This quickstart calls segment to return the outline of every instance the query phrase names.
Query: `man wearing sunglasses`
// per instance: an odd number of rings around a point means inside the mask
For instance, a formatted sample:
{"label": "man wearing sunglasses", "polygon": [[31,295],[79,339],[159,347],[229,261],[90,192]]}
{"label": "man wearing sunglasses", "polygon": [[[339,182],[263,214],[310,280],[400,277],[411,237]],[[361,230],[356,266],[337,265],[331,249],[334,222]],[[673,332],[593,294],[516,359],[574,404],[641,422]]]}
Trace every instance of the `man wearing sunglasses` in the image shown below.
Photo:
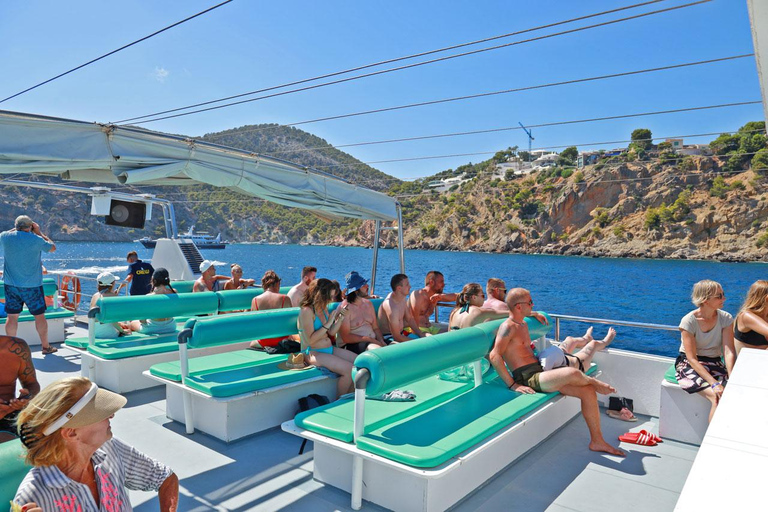
{"label": "man wearing sunglasses", "polygon": [[[497,278],[491,278],[487,281],[486,290],[486,294],[487,298],[482,307],[486,309],[492,309],[496,312],[505,315],[509,313],[509,308],[505,301],[505,297],[507,293],[507,289],[504,281]],[[543,314],[534,311],[529,315],[544,325],[548,325],[548,320]]]}
{"label": "man wearing sunglasses", "polygon": [[532,313],[533,301],[529,291],[521,288],[516,288],[509,291],[506,297],[506,303],[509,308],[509,317],[499,328],[489,358],[499,376],[511,391],[524,394],[532,394],[538,392],[546,393],[558,391],[564,395],[579,398],[582,404],[582,412],[588,427],[590,435],[589,450],[624,456],[624,452],[610,445],[604,440],[600,426],[600,416],[596,393],[609,394],[617,392],[612,386],[591,377],[572,367],[565,367],[544,371],[533,351],[527,325],[523,319]]}

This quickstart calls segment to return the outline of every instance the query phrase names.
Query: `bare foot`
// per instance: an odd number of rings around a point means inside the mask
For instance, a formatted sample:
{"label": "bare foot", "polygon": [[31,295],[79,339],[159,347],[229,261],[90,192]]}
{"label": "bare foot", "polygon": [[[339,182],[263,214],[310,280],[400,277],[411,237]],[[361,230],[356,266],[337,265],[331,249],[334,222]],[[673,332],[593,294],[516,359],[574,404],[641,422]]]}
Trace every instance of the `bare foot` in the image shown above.
{"label": "bare foot", "polygon": [[608,384],[604,382],[598,380],[594,378],[591,378],[592,382],[591,383],[594,387],[597,393],[607,395],[611,394],[616,393],[616,389]]}
{"label": "bare foot", "polygon": [[594,339],[592,335],[593,331],[593,326],[590,326],[587,330],[582,338],[584,340],[585,344],[590,342]]}
{"label": "bare foot", "polygon": [[613,455],[622,456],[622,457],[627,455],[621,450],[610,445],[604,440],[590,442],[589,447],[590,451],[603,452],[608,453]]}
{"label": "bare foot", "polygon": [[597,342],[598,346],[599,346],[599,350],[604,350],[614,339],[616,335],[615,328],[609,328],[608,333],[603,340]]}

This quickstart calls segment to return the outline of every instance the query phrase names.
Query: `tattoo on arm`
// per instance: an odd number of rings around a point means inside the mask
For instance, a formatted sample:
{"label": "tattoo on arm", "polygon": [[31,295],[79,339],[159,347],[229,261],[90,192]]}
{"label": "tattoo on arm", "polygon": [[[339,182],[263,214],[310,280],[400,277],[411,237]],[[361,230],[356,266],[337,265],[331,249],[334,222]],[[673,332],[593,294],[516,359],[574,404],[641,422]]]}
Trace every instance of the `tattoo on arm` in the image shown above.
{"label": "tattoo on arm", "polygon": [[8,350],[19,357],[20,363],[17,377],[23,387],[29,390],[31,395],[35,395],[39,391],[40,387],[36,377],[36,373],[31,356],[31,352],[26,342],[18,338],[13,338]]}

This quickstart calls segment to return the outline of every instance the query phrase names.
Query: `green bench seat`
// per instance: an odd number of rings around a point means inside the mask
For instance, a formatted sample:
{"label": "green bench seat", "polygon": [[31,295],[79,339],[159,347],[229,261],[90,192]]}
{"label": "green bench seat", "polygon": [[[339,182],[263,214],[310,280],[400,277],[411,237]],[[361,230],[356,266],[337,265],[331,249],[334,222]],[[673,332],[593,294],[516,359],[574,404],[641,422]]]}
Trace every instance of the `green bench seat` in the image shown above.
{"label": "green bench seat", "polygon": [[169,339],[145,337],[145,340],[140,340],[123,341],[121,337],[109,344],[87,346],[88,352],[104,359],[110,360],[121,359],[178,351],[178,344],[175,335],[171,334]]}
{"label": "green bench seat", "polygon": [[[199,357],[189,359],[189,367],[190,375],[201,375],[221,371],[244,368],[265,362],[280,363],[286,359],[286,354],[278,354],[270,355],[265,352],[248,349]],[[182,382],[180,360],[154,364],[150,369],[151,375],[175,382]]]}
{"label": "green bench seat", "polygon": [[[430,377],[406,387],[416,393],[416,402],[385,402],[366,400],[366,433],[357,440],[357,448],[412,467],[427,468],[438,466],[475,445],[559,395],[560,393],[512,394],[494,372],[489,372],[481,386],[473,387],[472,383],[454,383]],[[342,441],[351,443],[353,439],[353,417],[354,401],[336,402],[298,414],[294,420],[297,426]],[[587,374],[594,374],[597,366],[593,364]]]}
{"label": "green bench seat", "polygon": [[[54,308],[49,306],[44,313],[45,319],[73,318],[74,314],[72,311],[62,308]],[[29,312],[26,308],[20,313],[18,320],[20,322],[30,322],[34,321],[34,317]],[[0,325],[7,323],[7,317],[2,317],[0,320]]]}
{"label": "green bench seat", "polygon": [[[107,347],[115,345],[122,346],[126,343],[138,342],[140,344],[146,344],[150,341],[154,341],[160,343],[170,341],[176,343],[178,333],[156,334],[147,335],[135,332],[127,336],[122,336],[112,339],[104,339],[96,338],[96,346]],[[84,349],[88,349],[88,336],[83,337],[72,337],[65,340],[65,345],[75,348]],[[174,351],[178,348],[174,346]]]}
{"label": "green bench seat", "polygon": [[678,381],[676,377],[676,369],[674,364],[669,367],[669,369],[665,372],[664,379],[668,382],[674,384],[678,384]]}
{"label": "green bench seat", "polygon": [[19,439],[15,439],[4,443],[0,443],[0,506],[7,508],[15,496],[19,486],[31,467],[24,462],[25,451]]}

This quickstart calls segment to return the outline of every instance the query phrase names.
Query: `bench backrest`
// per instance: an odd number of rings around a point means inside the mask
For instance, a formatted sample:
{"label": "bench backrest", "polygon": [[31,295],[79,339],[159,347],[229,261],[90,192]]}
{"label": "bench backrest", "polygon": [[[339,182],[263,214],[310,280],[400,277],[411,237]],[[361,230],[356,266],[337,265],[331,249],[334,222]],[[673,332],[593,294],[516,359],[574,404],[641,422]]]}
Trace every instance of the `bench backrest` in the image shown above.
{"label": "bench backrest", "polygon": [[[52,296],[56,295],[58,288],[55,278],[45,277],[42,282],[45,297],[46,296]],[[0,280],[0,299],[5,299],[5,295],[4,282]]]}
{"label": "bench backrest", "polygon": [[[186,322],[184,329],[179,335],[180,340],[185,339],[189,348],[193,349],[232,343],[297,334],[298,330],[297,324],[300,307],[258,311],[195,319],[191,319]],[[376,311],[383,299],[373,299],[373,303]],[[335,303],[329,306],[329,311],[333,311],[339,304]]]}
{"label": "bench backrest", "polygon": [[[365,368],[369,371],[370,377],[366,387],[366,393],[370,395],[385,393],[446,370],[479,360],[488,353],[494,342],[496,331],[504,320],[497,320],[475,326],[447,332],[441,334],[390,346],[384,349],[365,352],[356,358],[354,365],[357,370]],[[547,332],[552,326],[542,326],[536,319],[526,318],[531,338],[536,339]]]}
{"label": "bench backrest", "polygon": [[[216,292],[219,298],[219,304],[218,308],[219,312],[223,312],[243,310],[250,310],[253,298],[262,294],[265,291],[259,287],[252,287],[240,290],[228,290]],[[291,287],[280,287],[280,293],[287,294]]]}
{"label": "bench backrest", "polygon": [[191,293],[195,282],[194,280],[189,280],[187,281],[171,281],[171,285],[177,293]]}
{"label": "bench backrest", "polygon": [[218,296],[214,293],[185,293],[181,294],[151,295],[136,296],[101,297],[97,302],[98,312],[95,318],[102,323],[111,323],[121,321],[196,315],[216,314],[218,310]]}

